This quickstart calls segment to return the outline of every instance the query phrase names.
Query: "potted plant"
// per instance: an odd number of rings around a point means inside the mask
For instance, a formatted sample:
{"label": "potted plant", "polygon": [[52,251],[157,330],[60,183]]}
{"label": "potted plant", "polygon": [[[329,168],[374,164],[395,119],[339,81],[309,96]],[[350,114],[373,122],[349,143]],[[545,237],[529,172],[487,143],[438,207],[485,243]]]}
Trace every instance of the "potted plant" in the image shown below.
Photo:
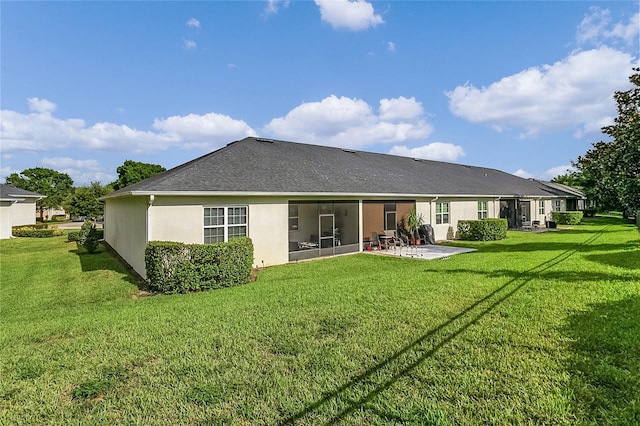
{"label": "potted plant", "polygon": [[424,223],[423,215],[418,213],[414,207],[408,214],[406,223],[412,237],[415,241],[415,245],[420,245],[420,238],[418,230]]}

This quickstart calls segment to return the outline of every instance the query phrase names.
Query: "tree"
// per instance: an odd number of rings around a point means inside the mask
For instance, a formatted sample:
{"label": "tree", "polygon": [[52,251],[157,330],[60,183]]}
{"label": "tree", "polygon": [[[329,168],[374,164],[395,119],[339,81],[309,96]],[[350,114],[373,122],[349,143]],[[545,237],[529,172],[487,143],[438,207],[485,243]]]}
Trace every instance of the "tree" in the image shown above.
{"label": "tree", "polygon": [[133,184],[162,172],[166,171],[166,169],[159,165],[133,161],[131,160],[126,160],[121,166],[117,168],[118,178],[112,185],[115,190],[117,190]]}
{"label": "tree", "polygon": [[597,202],[600,207],[611,209],[621,209],[625,211],[640,211],[640,68],[632,68],[635,72],[629,79],[634,86],[629,91],[615,92],[614,97],[617,103],[618,116],[614,120],[614,124],[602,128],[602,132],[614,139],[609,142],[598,141],[584,156],[580,156],[573,164],[582,174],[585,193]]}
{"label": "tree", "polygon": [[103,205],[97,200],[101,197],[113,191],[112,187],[108,185],[103,187],[99,182],[93,182],[88,186],[76,187],[64,205],[65,209],[70,216],[85,216],[91,218],[95,218],[103,214],[104,210]]}
{"label": "tree", "polygon": [[48,208],[55,208],[60,207],[71,192],[73,187],[73,182],[70,176],[65,173],[61,173],[51,169],[37,167],[26,169],[19,174],[13,173],[6,178],[6,183],[13,185],[19,188],[45,195],[47,197],[37,201],[36,205],[40,212],[41,220],[44,220],[44,210]]}
{"label": "tree", "polygon": [[553,182],[561,184],[577,189],[583,190],[583,178],[581,172],[569,172],[563,175],[559,175],[550,180]]}

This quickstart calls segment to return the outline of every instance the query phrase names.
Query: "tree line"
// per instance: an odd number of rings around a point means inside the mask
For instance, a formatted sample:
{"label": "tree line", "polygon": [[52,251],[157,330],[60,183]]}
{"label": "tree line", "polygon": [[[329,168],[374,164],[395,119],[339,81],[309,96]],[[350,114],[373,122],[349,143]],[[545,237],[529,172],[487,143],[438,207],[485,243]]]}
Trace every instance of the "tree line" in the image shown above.
{"label": "tree line", "polygon": [[103,185],[99,182],[93,182],[85,186],[74,187],[72,178],[67,174],[52,169],[39,167],[26,169],[19,173],[13,173],[5,178],[6,183],[16,187],[38,193],[47,197],[38,201],[36,206],[41,220],[51,219],[45,217],[45,209],[62,207],[70,217],[79,217],[96,218],[102,215],[104,210],[103,205],[98,199],[118,189],[129,186],[144,179],[151,177],[166,170],[165,168],[159,165],[127,160],[117,168],[118,178],[113,182]]}
{"label": "tree line", "polygon": [[635,215],[640,213],[640,68],[633,68],[634,72],[629,79],[633,86],[630,90],[615,92],[614,97],[617,104],[617,115],[613,124],[602,128],[602,132],[613,139],[609,141],[600,141],[592,144],[592,148],[572,162],[576,170],[567,174],[556,177],[553,181],[580,189],[584,192],[588,199],[594,202],[600,210],[622,211],[626,215],[631,214]]}

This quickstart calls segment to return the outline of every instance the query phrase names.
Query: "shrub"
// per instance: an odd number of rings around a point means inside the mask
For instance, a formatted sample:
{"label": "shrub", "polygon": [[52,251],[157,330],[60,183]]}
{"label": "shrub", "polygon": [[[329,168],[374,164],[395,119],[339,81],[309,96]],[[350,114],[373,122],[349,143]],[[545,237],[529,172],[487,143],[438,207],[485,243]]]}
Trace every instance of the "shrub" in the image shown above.
{"label": "shrub", "polygon": [[489,218],[491,219],[473,220],[464,220],[458,221],[458,238],[462,240],[481,241],[487,241],[498,240],[506,238],[508,223],[506,219],[501,219]]}
{"label": "shrub", "polygon": [[17,226],[12,228],[12,235],[15,237],[42,238],[48,238],[63,235],[64,231],[59,229],[55,226],[49,227],[46,225],[28,225],[26,226]]}
{"label": "shrub", "polygon": [[583,212],[583,217],[594,217],[597,212],[597,209],[593,208],[588,208],[590,209],[584,209]]}
{"label": "shrub", "polygon": [[552,220],[558,224],[565,225],[576,225],[580,223],[583,217],[583,211],[552,211],[551,216]]}
{"label": "shrub", "polygon": [[87,219],[83,224],[78,234],[76,242],[78,248],[83,248],[89,253],[94,253],[97,249],[99,245],[100,236],[96,227],[95,223]]}
{"label": "shrub", "polygon": [[206,244],[186,244],[174,242],[163,242],[153,241],[148,243],[145,252],[145,264],[150,288],[154,291],[165,293],[182,293],[227,287],[244,284],[249,282],[252,269],[253,257],[253,246],[250,238],[235,238],[226,243]]}
{"label": "shrub", "polygon": [[66,216],[62,214],[57,214],[59,215],[52,215],[51,220],[52,221],[58,221],[65,220],[66,218]]}
{"label": "shrub", "polygon": [[68,233],[67,237],[67,241],[70,242],[76,242],[79,240],[80,236],[80,232],[78,231],[72,231]]}

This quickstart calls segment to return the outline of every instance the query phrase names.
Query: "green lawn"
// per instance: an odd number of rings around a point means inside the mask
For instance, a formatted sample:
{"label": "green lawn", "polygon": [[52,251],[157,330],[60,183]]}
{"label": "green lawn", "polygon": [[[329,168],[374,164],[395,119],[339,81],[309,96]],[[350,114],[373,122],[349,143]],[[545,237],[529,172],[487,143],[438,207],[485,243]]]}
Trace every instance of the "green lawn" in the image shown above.
{"label": "green lawn", "polygon": [[235,288],[188,295],[137,297],[137,288],[122,266],[104,251],[93,255],[81,253],[63,237],[48,239],[13,239],[0,242],[0,424],[476,424],[640,424],[640,234],[635,227],[615,218],[594,218],[570,230],[542,233],[509,232],[508,239],[498,242],[459,244],[478,248],[477,252],[429,261],[361,254],[264,269],[255,283]]}

